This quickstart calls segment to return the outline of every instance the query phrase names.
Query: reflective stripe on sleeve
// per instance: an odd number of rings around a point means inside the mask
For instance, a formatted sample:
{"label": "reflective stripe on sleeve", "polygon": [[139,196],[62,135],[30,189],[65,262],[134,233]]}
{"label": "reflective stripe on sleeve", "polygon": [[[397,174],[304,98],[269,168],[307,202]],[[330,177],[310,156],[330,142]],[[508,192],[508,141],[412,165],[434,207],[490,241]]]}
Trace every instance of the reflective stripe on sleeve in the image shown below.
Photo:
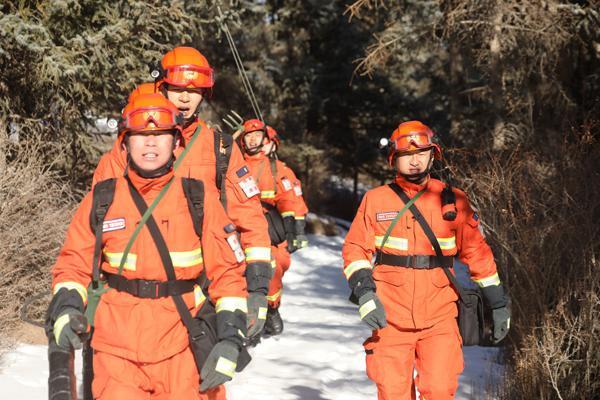
{"label": "reflective stripe on sleeve", "polygon": [[267,262],[271,260],[271,247],[249,247],[245,249],[245,256],[246,262],[259,261],[267,261]]}
{"label": "reflective stripe on sleeve", "polygon": [[53,293],[54,294],[55,294],[62,288],[64,288],[68,290],[73,290],[71,289],[77,290],[82,299],[84,304],[88,303],[87,302],[87,289],[81,284],[76,282],[70,281],[66,282],[62,282],[58,283],[54,286]]}
{"label": "reflective stripe on sleeve", "polygon": [[[398,250],[403,250],[408,251],[408,239],[404,238],[389,236],[385,243],[384,247]],[[380,248],[383,241],[383,236],[375,236],[375,247]]]}
{"label": "reflective stripe on sleeve", "polygon": [[[451,237],[449,238],[437,238],[438,241],[442,250],[450,250],[455,248],[456,246],[456,239],[455,237]],[[433,245],[432,248],[433,250]]]}
{"label": "reflective stripe on sleeve", "polygon": [[474,280],[478,285],[480,287],[498,286],[501,282],[497,273],[496,273],[491,276],[486,278],[478,279],[474,279]]}
{"label": "reflective stripe on sleeve", "polygon": [[202,249],[198,248],[193,250],[185,252],[170,252],[171,259],[174,267],[178,267],[182,268],[196,266],[203,262]]}
{"label": "reflective stripe on sleeve", "polygon": [[275,191],[271,190],[267,190],[265,191],[261,191],[261,198],[264,199],[274,199],[275,197]]}
{"label": "reflective stripe on sleeve", "polygon": [[305,216],[295,216],[295,219],[298,220],[305,220]]}
{"label": "reflective stripe on sleeve", "polygon": [[[106,261],[110,264],[111,267],[115,268],[119,268],[121,260],[123,256],[123,253],[110,253],[105,251],[104,253]],[[137,255],[132,253],[127,254],[127,259],[124,265],[125,270],[136,271]]]}
{"label": "reflective stripe on sleeve", "polygon": [[347,279],[351,279],[352,274],[361,269],[372,269],[372,267],[371,263],[367,260],[357,260],[352,262],[344,269],[344,273]]}
{"label": "reflective stripe on sleeve", "polygon": [[294,211],[286,211],[281,213],[282,218],[290,217],[294,217],[295,213]]}
{"label": "reflective stripe on sleeve", "polygon": [[242,297],[222,297],[217,301],[216,306],[216,313],[223,311],[229,311],[234,312],[239,309],[245,313],[247,313],[247,299]]}
{"label": "reflective stripe on sleeve", "polygon": [[272,295],[267,295],[266,297],[268,301],[274,301],[278,300],[281,296],[282,292],[282,290],[279,290],[279,291]]}

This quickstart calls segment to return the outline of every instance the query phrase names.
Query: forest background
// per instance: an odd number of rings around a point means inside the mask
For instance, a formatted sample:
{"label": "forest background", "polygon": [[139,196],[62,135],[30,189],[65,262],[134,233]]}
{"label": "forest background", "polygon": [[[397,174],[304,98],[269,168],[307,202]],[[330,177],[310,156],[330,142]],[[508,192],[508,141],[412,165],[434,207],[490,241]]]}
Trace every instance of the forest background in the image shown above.
{"label": "forest background", "polygon": [[600,124],[600,2],[544,0],[345,0],[187,1],[24,0],[3,2],[0,8],[0,298],[0,347],[6,349],[14,339],[20,305],[29,297],[48,289],[48,271],[61,245],[70,214],[89,186],[93,168],[112,140],[95,129],[96,118],[118,116],[129,92],[140,82],[149,81],[149,66],[175,45],[192,45],[205,54],[217,72],[212,98],[204,105],[203,116],[216,123],[232,109],[249,118],[253,116],[224,36],[219,31],[216,6],[221,5],[266,119],[285,137],[280,157],[292,166],[302,180],[310,208],[315,212],[351,220],[363,189],[386,181],[391,176],[377,148],[378,139],[389,135],[399,122],[418,118],[433,127],[445,150],[446,167],[437,165],[440,176],[466,191],[481,214],[487,240],[493,246],[501,276],[512,296],[513,322],[504,353],[508,376],[497,394],[504,399],[588,399],[600,397],[600,265],[600,185],[598,129]]}

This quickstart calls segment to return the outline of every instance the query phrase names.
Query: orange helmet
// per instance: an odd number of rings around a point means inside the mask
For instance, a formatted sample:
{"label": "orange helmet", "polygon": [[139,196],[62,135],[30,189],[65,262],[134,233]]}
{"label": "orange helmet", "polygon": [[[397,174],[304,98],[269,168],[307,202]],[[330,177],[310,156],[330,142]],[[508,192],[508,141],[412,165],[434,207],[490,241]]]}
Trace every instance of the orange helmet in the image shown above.
{"label": "orange helmet", "polygon": [[441,159],[441,148],[437,144],[433,142],[434,134],[430,128],[419,121],[408,121],[400,124],[392,134],[388,142],[389,151],[388,154],[388,163],[392,165],[394,157],[397,154],[414,150],[432,148],[434,149],[434,157],[437,159]]}
{"label": "orange helmet", "polygon": [[270,141],[273,141],[279,148],[280,144],[280,138],[276,130],[272,127],[268,125],[266,127],[267,138],[268,137]]}
{"label": "orange helmet", "polygon": [[128,104],[133,102],[134,99],[138,96],[144,94],[152,94],[157,92],[155,83],[153,82],[146,82],[140,84],[133,90],[129,96],[128,100]]}
{"label": "orange helmet", "polygon": [[176,47],[163,56],[161,63],[163,71],[161,83],[165,83],[180,87],[193,88],[212,88],[214,83],[213,69],[210,66],[206,58],[196,49],[189,47]]}
{"label": "orange helmet", "polygon": [[132,101],[124,108],[121,118],[121,130],[120,134],[125,134],[132,131],[150,131],[173,130],[181,131],[181,117],[179,111],[176,106],[160,94],[151,93],[149,94],[140,94],[134,97]]}

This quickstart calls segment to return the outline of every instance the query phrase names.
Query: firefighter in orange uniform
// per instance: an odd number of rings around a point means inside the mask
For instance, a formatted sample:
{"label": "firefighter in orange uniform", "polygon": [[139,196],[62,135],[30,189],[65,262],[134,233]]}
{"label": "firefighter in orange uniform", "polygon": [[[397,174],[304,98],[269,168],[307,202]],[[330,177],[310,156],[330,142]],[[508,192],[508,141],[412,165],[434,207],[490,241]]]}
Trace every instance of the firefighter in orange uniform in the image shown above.
{"label": "firefighter in orange uniform", "polygon": [[[282,180],[287,186],[287,182],[291,182],[295,197],[294,215],[295,221],[295,226],[292,232],[292,238],[288,238],[288,246],[291,240],[293,247],[291,252],[308,246],[308,241],[305,234],[305,221],[308,208],[303,197],[302,186],[300,181],[295,174],[292,169],[287,166],[284,162],[280,162],[278,172],[286,180]],[[277,151],[282,143],[276,130],[267,124],[266,130],[268,141],[263,146],[263,152],[271,159],[278,160]]]}
{"label": "firefighter in orange uniform", "polygon": [[[124,109],[122,128],[128,163],[125,175],[117,178],[114,188],[114,197],[101,226],[101,241],[95,251],[96,236],[90,222],[95,200],[91,192],[83,199],[69,227],[66,240],[52,271],[53,298],[48,311],[48,332],[62,348],[81,347],[83,332],[73,329],[72,320],[82,318],[88,298],[88,287],[93,275],[92,259],[96,251],[100,255],[100,271],[110,289],[101,296],[95,315],[93,340],[95,373],[92,389],[94,399],[224,399],[222,384],[233,376],[246,329],[246,283],[243,276],[242,251],[233,237],[237,235],[212,187],[206,185],[200,194],[203,199],[203,217],[200,221],[201,237],[197,234],[181,178],[173,178],[174,149],[178,147],[181,131],[177,121],[178,109],[160,94],[141,95]],[[191,315],[195,315],[207,300],[197,280],[203,270],[210,282],[207,293],[216,304],[218,344],[211,351],[200,374],[189,346],[188,333],[176,307],[175,296],[179,296]],[[159,235],[165,243],[176,278],[167,282],[167,268],[163,265],[156,236],[151,233],[149,220],[139,233],[126,257],[121,275],[119,269],[126,246],[142,217],[134,196],[149,205],[170,181],[171,186],[152,213]]]}
{"label": "firefighter in orange uniform", "polygon": [[298,232],[297,224],[301,225],[303,234],[304,219],[295,220],[295,214],[303,215],[293,189],[292,182],[282,174],[285,165],[279,160],[271,159],[264,153],[263,148],[269,141],[266,131],[266,125],[258,119],[252,119],[244,122],[239,139],[247,162],[260,190],[261,202],[269,224],[269,230],[272,245],[271,252],[273,256],[275,272],[268,291],[268,309],[264,331],[265,335],[279,335],[283,330],[283,323],[279,310],[282,293],[282,279],[284,274],[289,268],[291,261],[289,253],[297,249],[294,242],[297,237],[296,232]]}
{"label": "firefighter in orange uniform", "polygon": [[[510,314],[507,308],[508,299],[498,276],[493,255],[479,228],[479,217],[470,206],[465,193],[455,189],[457,217],[452,221],[443,219],[441,193],[445,186],[441,181],[431,178],[429,172],[434,158],[441,158],[441,149],[433,141],[433,132],[421,122],[409,121],[399,125],[389,140],[388,163],[398,171],[394,184],[411,198],[419,196],[414,203],[430,226],[444,255],[438,258],[431,242],[410,210],[397,217],[405,204],[390,185],[381,186],[366,192],[343,245],[344,271],[354,298],[358,302],[361,319],[373,330],[372,336],[365,341],[367,376],[377,384],[379,400],[394,400],[411,399],[413,383],[418,388],[422,398],[429,400],[453,399],[463,367],[462,343],[457,324],[457,294],[442,268],[451,268],[455,256],[469,266],[472,279],[479,284],[487,304],[492,308],[494,323],[493,339],[497,343],[506,336],[509,328]],[[413,368],[417,369],[417,378],[413,381]],[[398,222],[387,232],[395,218]],[[376,255],[374,267],[370,260]]]}
{"label": "firefighter in orange uniform", "polygon": [[[190,152],[176,172],[177,176],[201,179],[207,186],[217,187],[227,213],[240,232],[247,265],[246,274],[249,296],[249,335],[253,336],[262,330],[265,321],[264,316],[266,312],[266,297],[272,272],[270,264],[271,254],[267,223],[263,215],[258,196],[259,192],[237,144],[231,139],[231,143],[226,143],[227,137],[215,131],[198,117],[201,103],[213,88],[213,70],[204,56],[198,50],[188,47],[177,47],[164,56],[161,63],[162,75],[156,84],[157,90],[175,104],[179,111],[184,114],[183,133],[183,145],[187,146],[197,130],[201,130]],[[109,178],[122,176],[127,164],[126,153],[120,136],[109,153],[102,157],[94,174],[93,183]],[[151,90],[150,84],[142,84],[136,91],[143,93]]]}

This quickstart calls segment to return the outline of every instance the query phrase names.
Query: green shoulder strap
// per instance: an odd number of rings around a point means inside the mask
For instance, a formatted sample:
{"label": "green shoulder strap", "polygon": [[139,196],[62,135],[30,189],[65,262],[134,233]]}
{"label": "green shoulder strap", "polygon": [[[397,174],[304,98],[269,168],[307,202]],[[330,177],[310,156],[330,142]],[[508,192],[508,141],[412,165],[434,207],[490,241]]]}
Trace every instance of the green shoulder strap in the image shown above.
{"label": "green shoulder strap", "polygon": [[[159,203],[171,186],[173,182],[172,178],[163,188],[148,208],[134,231],[125,248],[119,267],[118,274],[121,275],[128,255],[132,246],[144,225],[145,225],[153,211]],[[186,147],[179,158],[175,161],[173,169],[176,171],[181,163],[192,147],[194,142],[201,133],[202,129],[202,125],[200,123]]]}
{"label": "green shoulder strap", "polygon": [[409,209],[426,190],[427,189],[423,189],[416,194],[397,214],[386,231],[379,249],[382,249],[387,241],[393,229],[399,220],[402,215]]}

